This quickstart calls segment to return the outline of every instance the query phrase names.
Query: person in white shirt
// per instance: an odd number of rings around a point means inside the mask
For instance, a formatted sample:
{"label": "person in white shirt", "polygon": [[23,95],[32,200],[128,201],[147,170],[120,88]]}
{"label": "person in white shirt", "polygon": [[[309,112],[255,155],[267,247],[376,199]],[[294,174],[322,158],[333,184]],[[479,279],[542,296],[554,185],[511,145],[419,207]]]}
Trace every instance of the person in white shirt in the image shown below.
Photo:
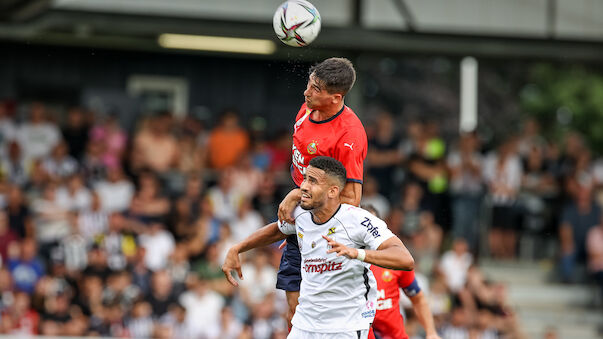
{"label": "person in white shirt", "polygon": [[16,139],[19,143],[23,152],[24,158],[29,159],[40,159],[49,155],[54,147],[60,142],[61,138],[60,131],[56,125],[46,119],[46,109],[44,105],[40,103],[33,103],[31,109],[30,116],[30,120],[21,125],[16,134]]}
{"label": "person in white shirt", "polygon": [[402,242],[389,230],[384,222],[367,211],[351,205],[341,203],[340,194],[346,182],[346,170],[340,162],[332,158],[320,156],[312,159],[307,167],[301,187],[301,201],[294,213],[295,225],[284,223],[272,223],[260,229],[230,249],[222,269],[231,284],[239,286],[231,273],[237,271],[239,278],[243,279],[239,254],[284,239],[290,234],[297,234],[302,260],[302,278],[299,301],[292,323],[289,339],[306,338],[367,338],[376,310],[376,281],[368,267],[373,264],[393,269],[410,270],[414,269],[414,260]]}

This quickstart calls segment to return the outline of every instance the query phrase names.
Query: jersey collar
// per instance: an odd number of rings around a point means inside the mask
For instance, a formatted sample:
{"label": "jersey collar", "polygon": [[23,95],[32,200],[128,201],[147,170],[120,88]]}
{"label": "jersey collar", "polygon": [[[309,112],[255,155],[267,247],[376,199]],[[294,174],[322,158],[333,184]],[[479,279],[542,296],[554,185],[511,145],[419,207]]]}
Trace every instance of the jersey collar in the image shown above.
{"label": "jersey collar", "polygon": [[331,117],[325,120],[320,121],[316,121],[314,120],[310,117],[308,117],[309,121],[313,123],[318,124],[326,123],[333,120],[339,116],[344,111],[346,107],[345,104],[341,107],[343,108],[337,113]]}
{"label": "jersey collar", "polygon": [[315,222],[313,214],[311,213],[312,218],[312,222],[316,225],[323,225],[329,222],[334,216],[338,214],[338,213],[341,208],[342,204],[340,204],[336,211],[333,214],[330,218],[325,221],[321,223],[319,223]]}

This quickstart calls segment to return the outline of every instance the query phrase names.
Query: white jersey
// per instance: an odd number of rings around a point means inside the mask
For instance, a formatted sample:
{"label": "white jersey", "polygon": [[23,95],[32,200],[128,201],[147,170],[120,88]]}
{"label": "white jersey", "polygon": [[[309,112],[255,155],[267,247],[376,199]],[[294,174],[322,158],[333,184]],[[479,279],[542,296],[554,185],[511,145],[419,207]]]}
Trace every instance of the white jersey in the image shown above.
{"label": "white jersey", "polygon": [[375,250],[386,240],[394,235],[384,222],[364,209],[343,203],[334,215],[325,223],[315,224],[311,212],[298,207],[294,210],[295,224],[279,223],[279,229],[286,235],[297,234],[302,261],[301,265],[302,275],[299,302],[292,320],[293,326],[306,331],[325,333],[336,333],[368,329],[374,318],[376,310],[376,283],[369,264],[332,253],[327,254],[328,246],[327,241],[321,236],[325,235],[346,246],[354,248],[365,248]]}

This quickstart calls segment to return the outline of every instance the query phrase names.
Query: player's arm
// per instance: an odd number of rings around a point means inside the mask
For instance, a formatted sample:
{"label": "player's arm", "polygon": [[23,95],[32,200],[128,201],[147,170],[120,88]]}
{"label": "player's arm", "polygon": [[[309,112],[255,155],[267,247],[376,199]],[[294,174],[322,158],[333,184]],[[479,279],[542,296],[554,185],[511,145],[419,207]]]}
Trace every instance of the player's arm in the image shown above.
{"label": "player's arm", "polygon": [[[429,307],[428,301],[423,291],[419,291],[415,296],[408,296],[412,303],[414,312],[417,317],[419,322],[425,330],[426,334],[426,339],[440,339],[440,338],[435,328],[434,319]],[[413,282],[416,283],[416,280]]]}
{"label": "player's arm", "polygon": [[[361,200],[362,192],[362,184],[357,182],[352,182],[350,181],[345,184],[344,188],[340,194],[341,202],[344,203],[356,206],[359,206]],[[300,196],[301,199],[301,193]]]}
{"label": "player's arm", "polygon": [[343,245],[323,235],[323,237],[331,247],[326,253],[331,253],[336,252],[338,257],[344,255],[351,259],[358,259],[368,263],[386,268],[409,271],[414,269],[414,259],[408,250],[399,238],[395,236],[393,236],[382,242],[376,250],[361,250]]}
{"label": "player's arm", "polygon": [[286,223],[292,224],[295,222],[293,216],[293,212],[299,203],[301,199],[301,190],[298,188],[294,188],[296,189],[291,190],[279,205],[277,216],[278,216],[278,220],[288,222]]}
{"label": "player's arm", "polygon": [[240,242],[232,246],[228,251],[223,265],[222,266],[222,270],[229,282],[234,286],[238,286],[238,284],[231,274],[234,269],[236,271],[240,279],[243,279],[239,254],[255,248],[267,246],[275,242],[286,238],[286,234],[282,232],[277,223],[271,223],[258,230]]}

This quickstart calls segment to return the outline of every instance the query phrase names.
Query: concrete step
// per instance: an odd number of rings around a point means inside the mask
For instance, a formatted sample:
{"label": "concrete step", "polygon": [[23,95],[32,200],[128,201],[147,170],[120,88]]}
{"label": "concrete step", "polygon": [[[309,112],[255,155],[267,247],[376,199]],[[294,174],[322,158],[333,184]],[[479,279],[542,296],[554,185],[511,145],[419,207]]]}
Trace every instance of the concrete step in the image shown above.
{"label": "concrete step", "polygon": [[589,287],[580,285],[571,285],[551,284],[538,286],[532,285],[508,284],[508,293],[509,301],[513,306],[525,308],[566,308],[572,306],[580,306],[585,307],[591,304],[595,295],[594,290]]}
{"label": "concrete step", "polygon": [[543,324],[547,324],[559,326],[571,325],[588,326],[592,325],[597,326],[603,325],[603,311],[589,310],[577,308],[566,308],[565,309],[537,308],[517,308],[516,311],[519,318],[524,322],[538,322]]}
{"label": "concrete step", "polygon": [[573,326],[565,324],[561,325],[557,324],[552,325],[548,324],[534,324],[528,323],[526,324],[522,322],[521,327],[525,338],[542,338],[547,329],[551,327],[555,328],[559,338],[566,339],[600,339],[596,326]]}
{"label": "concrete step", "polygon": [[539,263],[516,263],[500,261],[490,261],[480,261],[480,268],[485,275],[485,276],[494,281],[502,282],[508,284],[518,284],[541,285],[549,280],[553,267],[552,263],[544,261]]}

